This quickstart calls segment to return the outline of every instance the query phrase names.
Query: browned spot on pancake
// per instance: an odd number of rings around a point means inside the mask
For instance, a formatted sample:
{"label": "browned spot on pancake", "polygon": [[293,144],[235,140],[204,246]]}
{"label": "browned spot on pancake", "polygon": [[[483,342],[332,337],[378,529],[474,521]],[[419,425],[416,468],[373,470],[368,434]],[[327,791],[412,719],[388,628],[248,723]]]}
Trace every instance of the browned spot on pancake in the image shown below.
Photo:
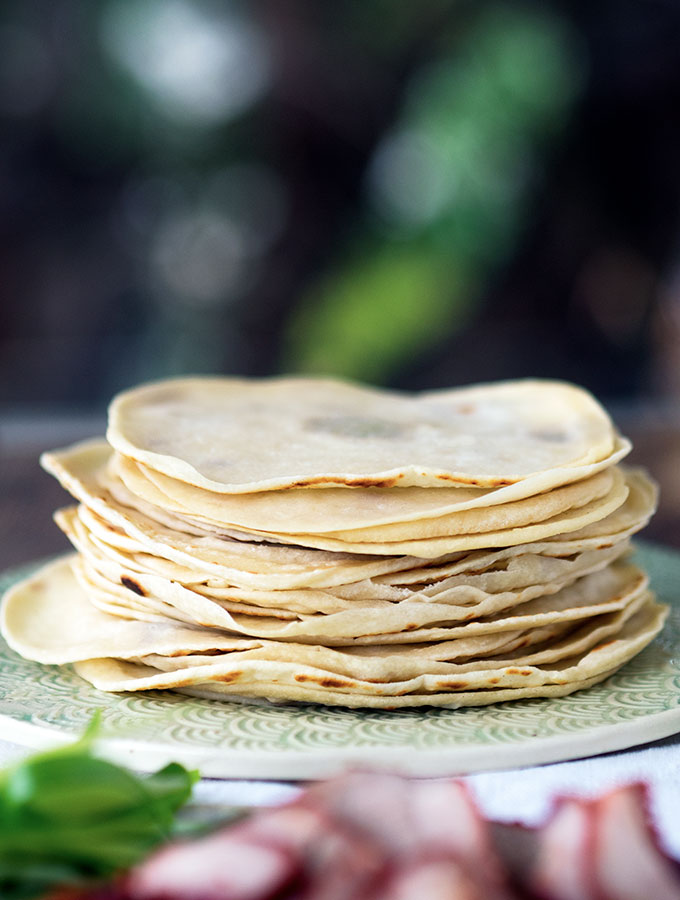
{"label": "browned spot on pancake", "polygon": [[235,670],[237,671],[230,672],[220,676],[215,680],[225,683],[227,683],[235,681],[239,679],[243,673],[239,670]]}
{"label": "browned spot on pancake", "polygon": [[416,629],[419,627],[417,623],[409,623],[404,626],[404,631],[411,631]]}
{"label": "browned spot on pancake", "polygon": [[458,405],[455,409],[459,414],[466,415],[472,414],[476,408],[473,404],[467,403]]}
{"label": "browned spot on pancake", "polygon": [[593,652],[596,652],[616,643],[616,639],[612,639],[612,640],[607,641],[600,644],[596,646],[593,650]]}
{"label": "browned spot on pancake", "polygon": [[319,677],[311,675],[296,675],[295,680],[302,683],[305,682],[311,682],[316,683],[323,687],[332,688],[340,688],[344,687],[349,688],[355,686],[355,682],[342,679],[327,677]]}
{"label": "browned spot on pancake", "polygon": [[497,684],[500,682],[500,678],[496,677],[494,678],[489,679],[489,682],[492,684]]}
{"label": "browned spot on pancake", "polygon": [[455,690],[460,689],[467,687],[469,683],[463,680],[458,681],[443,681],[439,683],[441,687]]}
{"label": "browned spot on pancake", "polygon": [[120,579],[122,585],[126,587],[126,588],[140,596],[146,596],[145,590],[133,579],[127,576],[123,575]]}
{"label": "browned spot on pancake", "polygon": [[456,483],[462,483],[472,485],[477,485],[478,481],[475,479],[460,477],[453,476],[446,474],[442,473],[435,476],[438,480],[448,481]]}
{"label": "browned spot on pancake", "polygon": [[319,680],[319,684],[325,687],[333,688],[348,687],[354,687],[354,682],[330,678],[323,678]]}
{"label": "browned spot on pancake", "polygon": [[330,476],[317,476],[312,478],[296,480],[283,488],[287,490],[292,488],[305,487],[323,487],[329,484],[349,485],[355,487],[376,487],[387,488],[395,486],[403,476],[397,476],[389,478],[372,478],[368,477],[346,478],[342,478]]}
{"label": "browned spot on pancake", "polygon": [[510,668],[506,669],[506,674],[520,674],[520,670],[516,668]]}
{"label": "browned spot on pancake", "polygon": [[183,679],[178,679],[172,683],[172,689],[183,687],[194,686],[197,682],[192,678],[185,678]]}
{"label": "browned spot on pancake", "polygon": [[118,526],[105,522],[104,524],[107,530],[114,533],[124,536],[126,536],[126,532]]}
{"label": "browned spot on pancake", "polygon": [[523,676],[529,676],[533,673],[529,670],[523,670],[519,673]]}
{"label": "browned spot on pancake", "polygon": [[516,483],[517,479],[492,478],[484,479],[476,479],[463,476],[454,476],[443,473],[435,476],[438,479],[452,482],[456,484],[466,484],[472,486],[497,487],[504,486]]}
{"label": "browned spot on pancake", "polygon": [[395,486],[399,479],[396,476],[391,478],[377,479],[366,478],[356,479],[348,479],[347,483],[357,487],[379,487],[386,488]]}

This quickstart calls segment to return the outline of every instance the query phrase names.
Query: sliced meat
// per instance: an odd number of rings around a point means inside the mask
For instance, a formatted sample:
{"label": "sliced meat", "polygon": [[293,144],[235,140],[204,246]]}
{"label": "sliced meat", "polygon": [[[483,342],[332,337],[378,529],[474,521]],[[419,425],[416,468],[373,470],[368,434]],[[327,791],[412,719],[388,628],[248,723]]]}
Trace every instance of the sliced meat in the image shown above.
{"label": "sliced meat", "polygon": [[511,824],[494,822],[490,824],[493,845],[499,856],[502,865],[515,884],[524,884],[526,874],[532,870],[536,860],[540,830],[519,824]]}
{"label": "sliced meat", "polygon": [[371,898],[371,900],[494,900],[497,895],[489,892],[488,887],[482,879],[475,878],[467,867],[452,858],[448,858],[414,861],[398,868]]}
{"label": "sliced meat", "polygon": [[522,897],[545,900],[680,900],[680,869],[661,849],[648,819],[645,789],[639,785],[618,789],[592,802],[564,797],[541,829],[488,824],[481,817],[465,786],[453,781],[408,781],[395,776],[355,774],[314,786],[291,804],[262,812],[201,840],[168,846],[109,887],[97,887],[53,896],[51,900],[178,900],[464,900],[510,900]]}
{"label": "sliced meat", "polygon": [[242,837],[261,843],[273,844],[285,848],[301,862],[304,854],[323,830],[330,827],[328,818],[319,811],[296,802],[292,804],[259,812],[239,826],[239,833]]}
{"label": "sliced meat", "polygon": [[492,843],[489,825],[482,817],[469,792],[462,782],[431,780],[410,783],[410,804],[414,831],[421,849],[426,852],[450,852],[476,870],[484,872],[484,877],[488,882],[499,884],[505,881],[502,864]]}
{"label": "sliced meat", "polygon": [[318,837],[312,852],[305,861],[303,888],[300,893],[300,900],[356,900],[366,898],[383,876],[387,865],[387,860],[382,850],[371,843],[367,843],[343,830],[339,829],[334,832],[326,832]]}
{"label": "sliced meat", "polygon": [[397,776],[378,774],[353,773],[330,781],[316,785],[308,790],[300,802],[321,811],[337,822],[380,845],[390,854],[400,854],[415,850],[420,844],[419,838],[414,833],[411,821],[411,782]]}
{"label": "sliced meat", "polygon": [[633,785],[610,792],[594,804],[597,830],[597,852],[595,860],[596,877],[602,896],[610,900],[680,900],[680,877],[677,866],[661,851],[647,813],[646,793],[643,785]]}
{"label": "sliced meat", "polygon": [[304,802],[323,810],[346,828],[381,846],[385,854],[399,865],[434,854],[456,860],[456,867],[467,869],[491,897],[495,893],[505,897],[506,880],[503,868],[491,842],[488,825],[482,818],[465,786],[459,782],[440,780],[410,781],[394,776],[356,773],[313,788],[306,795]]}
{"label": "sliced meat", "polygon": [[595,835],[595,812],[592,804],[573,799],[565,799],[559,802],[551,818],[545,826],[537,831],[536,855],[531,869],[525,873],[524,883],[540,896],[556,900],[603,900],[597,889],[594,871]]}
{"label": "sliced meat", "polygon": [[221,831],[211,836],[194,841],[170,845],[155,854],[146,862],[132,870],[125,884],[125,896],[131,900],[265,900],[274,896],[291,883],[299,872],[299,861],[289,850],[270,844],[258,843],[250,837],[239,835],[239,827]]}
{"label": "sliced meat", "polygon": [[286,848],[298,858],[300,866],[299,892],[295,896],[296,900],[352,900],[356,897],[365,897],[384,873],[388,860],[388,855],[383,847],[372,839],[334,819],[323,809],[316,809],[305,802],[296,802],[291,805],[257,816],[248,824],[246,834],[255,839],[275,843]]}

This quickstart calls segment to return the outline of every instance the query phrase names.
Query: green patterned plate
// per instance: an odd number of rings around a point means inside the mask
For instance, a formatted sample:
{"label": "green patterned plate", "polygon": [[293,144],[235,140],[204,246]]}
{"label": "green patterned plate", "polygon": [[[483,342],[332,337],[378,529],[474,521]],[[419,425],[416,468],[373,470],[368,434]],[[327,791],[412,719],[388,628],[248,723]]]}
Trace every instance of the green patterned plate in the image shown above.
{"label": "green patterned plate", "polygon": [[[327,776],[349,766],[384,767],[416,775],[450,775],[486,769],[515,767],[571,759],[632,746],[680,732],[680,553],[645,545],[638,550],[639,562],[650,572],[656,593],[673,608],[665,630],[650,647],[604,683],[561,699],[533,699],[480,708],[386,711],[344,710],[327,707],[218,702],[159,692],[118,695],[101,693],[67,669],[24,661],[0,642],[0,738],[32,747],[48,746],[80,734],[96,709],[101,710],[102,726],[101,753],[144,770],[174,759],[199,768],[204,776],[273,779],[304,779]],[[2,590],[26,570],[0,578]]]}

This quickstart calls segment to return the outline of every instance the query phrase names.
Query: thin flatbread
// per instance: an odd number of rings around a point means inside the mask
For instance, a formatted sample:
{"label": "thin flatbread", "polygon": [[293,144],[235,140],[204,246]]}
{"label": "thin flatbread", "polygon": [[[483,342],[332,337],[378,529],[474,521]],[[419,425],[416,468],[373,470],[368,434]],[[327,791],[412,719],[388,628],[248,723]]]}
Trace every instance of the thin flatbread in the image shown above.
{"label": "thin flatbread", "polygon": [[[9,643],[24,655],[46,662],[76,662],[79,673],[104,690],[136,690],[191,687],[209,691],[215,696],[228,696],[230,691],[246,696],[334,703],[348,706],[471,705],[506,699],[507,691],[519,692],[512,696],[549,696],[565,689],[578,689],[615,670],[648,643],[660,629],[668,609],[655,603],[649,594],[636,595],[615,614],[599,616],[576,631],[530,649],[517,648],[510,656],[458,663],[443,661],[452,656],[443,647],[354,649],[338,650],[229,638],[208,630],[122,621],[94,610],[73,584],[68,558],[49,566],[9,592],[2,611],[2,631]],[[104,649],[118,656],[102,658],[94,655]]]}
{"label": "thin flatbread", "polygon": [[252,492],[311,486],[439,487],[449,485],[490,488],[512,484],[538,474],[546,479],[534,492],[555,486],[550,473],[598,462],[612,455],[617,439],[608,415],[589,393],[572,385],[554,381],[517,381],[412,395],[354,385],[328,379],[282,378],[254,381],[231,378],[184,378],[142,386],[118,395],[110,406],[107,440],[119,452],[173,478],[219,493]]}
{"label": "thin flatbread", "polygon": [[[584,479],[535,495],[501,504],[469,507],[463,500],[457,509],[453,498],[449,506],[441,505],[428,511],[424,500],[441,495],[480,493],[469,489],[445,488],[437,491],[421,488],[367,489],[359,488],[342,491],[330,489],[266,492],[255,495],[220,495],[168,478],[125,458],[117,457],[112,460],[112,474],[120,478],[131,493],[156,506],[184,516],[197,516],[225,527],[285,535],[308,532],[301,523],[314,521],[315,527],[308,533],[321,534],[348,541],[392,541],[458,534],[487,532],[536,523],[604,496],[611,490],[613,481],[612,468],[606,469]],[[396,507],[390,515],[399,515],[399,509],[408,508],[409,516],[406,521],[398,520],[344,530],[340,529],[335,514],[340,503],[334,501],[326,511],[322,504],[339,497],[347,496],[345,515],[353,500],[356,508],[361,503],[366,504],[368,520],[379,517],[371,508],[383,509],[382,518],[387,518],[387,505]],[[302,515],[295,516],[282,501],[286,498],[308,498]],[[390,496],[409,494],[410,504],[388,504],[385,492]],[[271,495],[271,515],[267,515],[266,503],[261,502],[256,510],[248,503],[255,497],[263,501]],[[426,508],[416,515],[418,505]],[[313,507],[315,516],[308,515]]]}
{"label": "thin flatbread", "polygon": [[523,698],[562,696],[604,680],[648,645],[660,631],[669,608],[650,599],[623,627],[616,638],[563,661],[543,666],[509,667],[515,671],[501,669],[466,673],[464,678],[449,679],[425,674],[404,682],[376,685],[340,676],[329,676],[324,670],[298,665],[284,667],[279,662],[259,661],[249,666],[232,662],[217,663],[209,670],[204,664],[177,671],[163,672],[150,666],[112,659],[92,659],[76,664],[76,672],[99,688],[110,691],[165,689],[188,689],[199,696],[216,697],[262,697],[267,699],[319,703],[352,707],[395,708],[421,706],[473,706]]}

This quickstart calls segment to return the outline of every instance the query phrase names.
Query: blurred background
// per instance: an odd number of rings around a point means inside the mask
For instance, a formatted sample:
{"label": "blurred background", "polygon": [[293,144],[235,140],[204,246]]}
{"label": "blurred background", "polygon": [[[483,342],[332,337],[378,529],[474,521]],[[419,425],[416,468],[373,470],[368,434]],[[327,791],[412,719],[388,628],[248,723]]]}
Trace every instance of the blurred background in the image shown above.
{"label": "blurred background", "polygon": [[325,373],[406,389],[446,387],[490,379],[534,376],[567,378],[586,386],[607,404],[665,489],[655,536],[680,546],[680,3],[675,0],[593,0],[589,2],[452,0],[257,0],[5,0],[0,11],[0,440],[4,509],[13,508],[0,537],[9,561],[34,527],[23,513],[29,495],[49,509],[64,497],[36,472],[34,451],[102,429],[106,403],[116,391],[141,381],[184,373],[212,372],[257,376],[288,372]]}

